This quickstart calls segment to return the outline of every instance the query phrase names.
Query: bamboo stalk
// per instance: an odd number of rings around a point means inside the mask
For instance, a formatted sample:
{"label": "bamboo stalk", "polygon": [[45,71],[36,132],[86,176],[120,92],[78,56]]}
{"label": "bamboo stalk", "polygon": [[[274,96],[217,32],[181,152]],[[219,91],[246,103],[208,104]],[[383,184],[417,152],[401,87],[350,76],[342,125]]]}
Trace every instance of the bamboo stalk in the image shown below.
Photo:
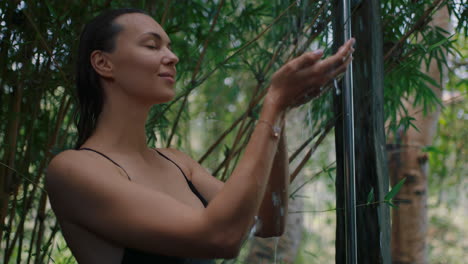
{"label": "bamboo stalk", "polygon": [[[39,39],[43,46],[55,65],[64,81],[68,84],[63,87],[70,89],[69,87],[73,87],[70,81],[67,77],[63,70],[54,58],[52,50],[49,46],[44,38],[35,22],[33,21],[26,8],[25,8],[21,10],[36,32]],[[72,95],[73,94],[70,90],[69,93],[70,91]]]}
{"label": "bamboo stalk", "polygon": [[[44,158],[41,162],[39,168],[37,172],[37,176],[33,180],[33,188],[30,193],[30,194],[27,198],[27,203],[26,207],[31,209],[31,205],[36,193],[39,182],[43,173],[45,167],[48,162],[52,154],[48,151],[55,143],[58,133],[59,129],[64,117],[64,113],[68,111],[71,103],[71,98],[68,98],[68,99],[66,95],[62,97],[62,101],[60,105],[59,113],[58,113],[53,134],[49,139],[49,142],[45,150],[45,154]],[[26,213],[20,220],[20,225],[23,225],[26,217]],[[16,241],[19,234],[16,232],[14,240]]]}
{"label": "bamboo stalk", "polygon": [[[26,215],[27,213],[27,208],[25,207],[26,203],[25,194],[26,196],[26,190],[28,186],[28,185],[27,181],[24,180],[23,182],[23,190],[22,209],[23,214]],[[18,226],[17,230],[19,231],[17,232],[22,234],[19,238],[18,248],[21,249],[22,249],[23,241],[25,236],[24,235],[24,222],[22,222],[22,224]],[[17,264],[21,264],[21,254],[18,254],[17,260]],[[24,188],[25,187],[26,185],[26,188]]]}
{"label": "bamboo stalk", "polygon": [[38,234],[36,241],[36,247],[35,264],[40,264],[41,258],[42,252],[41,254],[42,248],[42,241],[44,234],[45,229],[44,222],[46,216],[45,211],[47,199],[47,195],[44,191],[41,195],[38,210],[37,217],[35,217],[39,220],[37,222],[39,227]]}
{"label": "bamboo stalk", "polygon": [[[29,244],[29,248],[27,261],[26,264],[29,264],[31,260],[33,253],[33,246],[35,239],[35,238],[37,231],[37,224],[36,224],[38,220],[36,217],[34,220],[34,224],[32,232],[31,237]],[[23,223],[24,225],[24,222]]]}
{"label": "bamboo stalk", "polygon": [[219,66],[223,65],[229,61],[231,59],[236,56],[245,49],[253,43],[255,42],[261,37],[281,18],[285,15],[287,11],[297,3],[297,0],[293,2],[274,19],[272,23],[271,23],[255,37],[233,53],[232,55],[228,57],[220,63],[219,63],[217,67],[208,73],[203,77],[202,76],[201,80],[205,80],[206,79],[216,71],[219,67]]}
{"label": "bamboo stalk", "polygon": [[[4,259],[4,263],[8,263],[14,248],[17,240],[18,240],[18,237],[23,237],[24,235],[24,222],[21,222],[21,219],[23,216],[20,217],[20,222],[17,226],[17,228],[14,236],[12,240],[10,240],[10,231],[9,233],[6,242]],[[10,226],[9,224],[9,229],[11,229],[12,225],[12,219],[14,219],[16,214],[16,210],[11,212],[9,216],[9,218],[11,221]],[[16,199],[17,195],[13,196],[15,197],[13,201],[16,203]],[[24,216],[27,214],[25,210],[24,212],[23,210]],[[15,209],[16,209],[16,206],[15,205]],[[24,196],[23,199],[24,201]]]}
{"label": "bamboo stalk", "polygon": [[303,168],[312,155],[323,140],[328,134],[333,126],[328,126],[323,132],[315,143],[309,150],[299,164],[294,171],[290,176],[291,179],[294,179]]}
{"label": "bamboo stalk", "polygon": [[[47,249],[50,249],[50,253],[53,249],[53,247],[52,242],[55,237],[56,234],[60,228],[59,227],[58,221],[56,220],[54,225],[51,229],[51,233],[49,236],[45,245],[47,245]],[[40,255],[39,263],[49,263],[49,261],[45,262],[44,260],[46,255],[47,255],[47,250],[44,250],[44,253]]]}
{"label": "bamboo stalk", "polygon": [[[21,250],[23,245],[24,231],[24,226],[22,226],[16,230],[19,230],[16,232],[19,232],[23,234],[22,236],[21,234],[18,245],[17,264],[21,264],[22,253]],[[5,263],[7,263],[6,261]]]}
{"label": "bamboo stalk", "polygon": [[[0,44],[0,58],[5,59],[4,63],[0,63],[0,87],[4,87],[4,83],[6,82],[7,77],[6,75],[8,67],[7,66],[9,63],[8,58],[9,60],[8,54],[8,50],[9,50],[11,45],[9,41],[1,41]],[[4,21],[7,21],[7,26],[3,28],[7,29],[3,32],[4,36],[3,39],[5,40],[12,39],[15,37],[11,27],[9,27],[8,21],[10,21],[14,10],[13,8],[6,8],[5,16]],[[0,93],[0,102],[4,102],[3,93]],[[0,245],[1,243],[1,238],[0,240]],[[2,108],[0,108],[1,112]]]}
{"label": "bamboo stalk", "polygon": [[[215,16],[212,21],[211,26],[207,35],[207,37],[204,42],[203,48],[198,60],[195,68],[192,74],[191,80],[190,82],[193,88],[195,81],[195,80],[200,68],[200,66],[205,56],[207,47],[209,43],[210,34],[211,35],[218,20],[219,14],[224,3],[224,0],[221,0],[218,5]],[[187,103],[188,97],[190,93],[189,92],[185,94],[183,102],[181,106],[178,111],[177,115],[172,127],[170,135],[167,142],[167,147],[169,147],[171,143],[172,139],[174,135],[180,119],[181,114]],[[190,92],[193,89],[189,89]]]}
{"label": "bamboo stalk", "polygon": [[[319,10],[312,20],[304,30],[302,30],[304,34],[315,24],[318,18],[324,11],[329,1],[330,0],[325,0]],[[321,32],[317,32],[314,36],[308,38],[302,49],[300,49],[299,53],[303,53],[304,51]],[[296,45],[294,45],[293,51],[289,54],[295,56],[296,54],[296,52],[295,52],[298,47],[297,43]],[[329,21],[331,20],[331,16],[330,16],[327,21]]]}
{"label": "bamboo stalk", "polygon": [[230,127],[223,132],[218,138],[208,149],[202,156],[198,161],[198,163],[202,163],[221,142],[240,122],[247,114],[247,111],[246,111],[238,118],[232,123]]}
{"label": "bamboo stalk", "polygon": [[[231,149],[235,149],[241,138],[243,137],[246,130],[243,129],[245,124],[246,118],[241,119],[240,127],[236,136],[234,142],[231,147]],[[255,97],[263,83],[262,81],[259,81],[255,89],[254,94],[251,98],[251,99],[249,103],[248,109],[252,109],[256,105],[255,101]],[[226,178],[226,174],[231,161],[232,157],[231,153],[229,153],[225,164],[225,168],[226,168],[223,173],[222,178],[224,179]]]}
{"label": "bamboo stalk", "polygon": [[[225,166],[225,162],[226,163],[229,156],[229,155],[225,157],[225,158],[218,166],[214,171],[213,174],[214,175],[216,176],[219,171],[220,170]],[[244,141],[243,145],[235,150],[233,149],[231,149],[230,153],[235,153],[231,156],[234,156],[239,153],[248,142],[248,140],[246,141]],[[245,130],[246,130],[252,125],[253,121],[252,119],[251,119]],[[223,178],[221,178],[221,180],[226,180]]]}
{"label": "bamboo stalk", "polygon": [[[30,163],[31,144],[29,144],[31,138],[35,133],[34,127],[38,119],[37,120],[38,113],[40,109],[41,97],[42,99],[44,93],[44,89],[40,89],[40,92],[37,97],[31,100],[33,102],[28,105],[34,104],[31,107],[33,110],[32,114],[28,114],[30,115],[32,121],[27,123],[26,134],[24,138],[23,144],[26,148],[24,155],[20,158],[21,162],[18,168],[25,168],[25,171],[22,171],[23,174],[27,174]],[[48,69],[51,63],[51,58],[49,57],[45,64],[45,68]],[[38,68],[40,63],[38,61],[35,66],[36,66],[36,71],[39,75],[41,73]],[[18,191],[19,185],[16,185],[15,193]]]}
{"label": "bamboo stalk", "polygon": [[[334,161],[332,162],[326,166],[327,167],[313,174],[312,176],[299,186],[293,191],[291,193],[289,196],[290,198],[294,199],[295,194],[307,184],[311,182],[311,181],[315,179],[315,177],[319,175],[325,171],[325,169],[329,169],[332,165],[336,163],[336,161]],[[292,180],[291,181],[292,183]]]}
{"label": "bamboo stalk", "polygon": [[[298,148],[289,158],[289,163],[291,163],[306,146],[317,136],[322,132],[321,130],[317,130],[314,134],[304,141]],[[336,120],[335,119],[331,119],[325,124],[325,128],[323,129],[328,130],[332,128],[330,127],[333,127]]]}
{"label": "bamboo stalk", "polygon": [[[5,253],[6,252],[8,251],[10,247],[12,248],[14,247],[14,243],[9,243],[11,242],[10,238],[13,221],[15,217],[16,208],[17,200],[17,196],[15,193],[13,200],[13,204],[9,214],[8,215],[8,220],[7,231],[5,235],[6,237]],[[7,254],[5,254],[4,257],[4,263],[8,263],[7,258]],[[19,231],[18,229],[17,232]]]}
{"label": "bamboo stalk", "polygon": [[177,115],[174,122],[173,121],[173,125],[171,129],[171,132],[167,141],[166,146],[167,148],[170,147],[171,142],[174,135],[180,119],[183,110],[184,110],[188,100],[188,93],[184,98],[180,107],[177,113]]}
{"label": "bamboo stalk", "polygon": [[[20,83],[16,92],[12,98],[13,102],[13,115],[17,114],[17,117],[13,116],[9,127],[6,136],[9,142],[9,146],[6,150],[4,154],[4,159],[6,160],[6,164],[10,167],[14,167],[15,158],[17,142],[17,133],[19,126],[19,120],[20,122],[19,114],[21,110],[21,102],[23,90],[23,87]],[[4,167],[4,172],[0,177],[0,200],[1,204],[0,213],[0,238],[4,237],[3,236],[3,224],[5,220],[8,210],[8,203],[10,194],[10,190],[12,189],[11,183],[12,171]]]}
{"label": "bamboo stalk", "polygon": [[163,15],[161,19],[161,26],[164,27],[166,20],[168,16],[170,3],[171,3],[171,0],[166,0],[165,2]]}

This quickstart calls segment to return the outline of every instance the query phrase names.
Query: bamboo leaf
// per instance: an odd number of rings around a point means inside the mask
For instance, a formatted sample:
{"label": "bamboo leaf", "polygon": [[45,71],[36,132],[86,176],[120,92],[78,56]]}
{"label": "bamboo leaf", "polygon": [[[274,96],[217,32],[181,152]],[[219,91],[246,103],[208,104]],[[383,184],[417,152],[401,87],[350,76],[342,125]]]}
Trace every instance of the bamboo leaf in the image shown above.
{"label": "bamboo leaf", "polygon": [[450,38],[445,38],[436,43],[432,45],[431,45],[428,49],[430,53],[433,49],[437,48],[446,43],[449,42]]}
{"label": "bamboo leaf", "polygon": [[371,204],[374,200],[374,189],[373,186],[368,194],[367,199],[367,205]]}
{"label": "bamboo leaf", "polygon": [[389,201],[395,197],[397,193],[398,193],[401,188],[406,180],[406,177],[399,181],[385,196],[384,199],[385,201]]}
{"label": "bamboo leaf", "polygon": [[54,10],[53,5],[51,5],[49,1],[45,1],[45,3],[52,17],[57,17],[55,9]]}

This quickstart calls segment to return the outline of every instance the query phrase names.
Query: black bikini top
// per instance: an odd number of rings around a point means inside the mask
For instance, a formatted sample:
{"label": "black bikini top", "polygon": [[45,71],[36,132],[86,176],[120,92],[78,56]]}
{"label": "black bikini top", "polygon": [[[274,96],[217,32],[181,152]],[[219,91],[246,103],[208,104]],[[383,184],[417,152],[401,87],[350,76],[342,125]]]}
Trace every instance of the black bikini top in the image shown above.
{"label": "black bikini top", "polygon": [[[173,256],[169,256],[165,255],[146,252],[137,249],[129,248],[125,248],[124,253],[121,264],[157,264],[161,263],[168,264],[215,264],[214,260],[204,259],[196,259],[184,258]],[[172,160],[165,155],[158,151],[159,150],[153,149],[160,155],[166,159],[174,164],[181,172],[188,184],[192,192],[198,197],[205,207],[209,204],[204,198],[198,191],[190,180],[186,176],[181,167]],[[104,157],[123,170],[127,176],[130,181],[132,180],[129,175],[124,168],[104,154],[100,152],[90,148],[81,148],[77,150],[85,150],[92,151]]]}

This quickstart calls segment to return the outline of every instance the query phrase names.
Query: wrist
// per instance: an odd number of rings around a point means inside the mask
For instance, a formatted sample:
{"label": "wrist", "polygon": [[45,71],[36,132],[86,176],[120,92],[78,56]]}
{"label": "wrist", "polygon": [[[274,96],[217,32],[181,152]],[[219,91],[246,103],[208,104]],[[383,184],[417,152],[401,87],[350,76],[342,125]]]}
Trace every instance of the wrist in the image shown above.
{"label": "wrist", "polygon": [[264,106],[274,109],[279,112],[283,112],[286,109],[281,102],[280,96],[279,96],[277,92],[273,91],[276,90],[270,86],[264,100]]}
{"label": "wrist", "polygon": [[259,118],[259,119],[267,121],[275,125],[279,125],[282,120],[284,119],[285,113],[286,111],[281,107],[270,97],[266,98],[265,98]]}

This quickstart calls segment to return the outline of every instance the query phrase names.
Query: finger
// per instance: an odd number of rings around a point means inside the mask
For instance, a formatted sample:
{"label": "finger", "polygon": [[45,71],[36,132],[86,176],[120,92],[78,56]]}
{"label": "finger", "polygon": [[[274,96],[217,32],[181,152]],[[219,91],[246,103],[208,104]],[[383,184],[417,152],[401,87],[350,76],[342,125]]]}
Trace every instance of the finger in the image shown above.
{"label": "finger", "polygon": [[335,78],[340,74],[346,71],[349,65],[353,59],[353,57],[351,54],[346,60],[344,63],[334,70],[329,74],[330,78],[331,79]]}
{"label": "finger", "polygon": [[349,40],[346,43],[340,47],[336,54],[322,61],[322,67],[323,65],[325,71],[330,71],[334,69],[335,68],[340,67],[344,60],[346,62],[346,58],[355,50],[351,47],[354,43],[354,39],[353,38]]}
{"label": "finger", "polygon": [[342,59],[344,63],[350,56],[351,56],[354,51],[354,48],[351,47],[351,48],[343,59]]}
{"label": "finger", "polygon": [[314,64],[318,61],[320,60],[320,59],[323,55],[323,50],[320,49],[313,52],[309,52],[305,53],[299,57],[297,59],[297,67],[298,69],[302,69],[306,67]]}
{"label": "finger", "polygon": [[338,50],[335,54],[336,55],[348,55],[354,51],[354,50],[353,46],[355,42],[354,38],[351,38],[351,39],[344,43]]}

